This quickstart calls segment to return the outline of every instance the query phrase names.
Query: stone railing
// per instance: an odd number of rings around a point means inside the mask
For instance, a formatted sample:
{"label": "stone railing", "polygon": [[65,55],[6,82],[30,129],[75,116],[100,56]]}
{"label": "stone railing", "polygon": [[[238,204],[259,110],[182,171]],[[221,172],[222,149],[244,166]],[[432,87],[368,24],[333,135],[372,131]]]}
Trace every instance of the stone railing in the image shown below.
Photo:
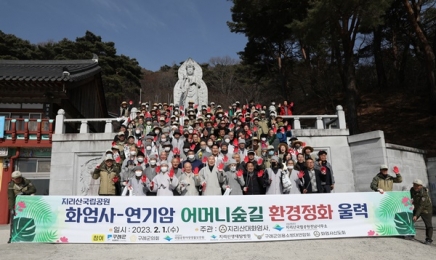
{"label": "stone railing", "polygon": [[114,122],[118,120],[117,118],[92,118],[84,119],[86,118],[70,119],[66,119],[65,116],[65,111],[62,109],[60,109],[57,116],[56,117],[55,134],[64,134],[65,132],[65,123],[81,123],[79,133],[83,134],[84,133],[89,133],[89,124],[87,123],[94,122],[105,122],[104,134],[105,133],[113,133],[113,126],[112,122]]}
{"label": "stone railing", "polygon": [[[334,124],[336,125],[335,129],[346,129],[346,125],[345,114],[341,105],[336,106],[336,115],[304,115],[282,116],[285,119],[293,119],[293,129],[296,130],[302,129],[301,120],[311,120],[316,119],[315,127],[309,127],[315,129],[332,129],[331,125]],[[61,134],[65,133],[65,123],[81,123],[79,133],[89,133],[89,122],[105,122],[104,133],[113,133],[113,123],[120,120],[116,118],[99,118],[87,119],[83,118],[75,119],[65,119],[65,110],[60,109],[56,118],[55,134]]]}
{"label": "stone railing", "polygon": [[297,130],[302,129],[301,120],[307,120],[305,119],[311,120],[316,119],[316,121],[314,129],[328,129],[332,127],[330,127],[334,122],[337,126],[336,129],[346,129],[346,124],[345,113],[342,106],[339,104],[336,108],[336,115],[300,115],[286,116],[282,116],[282,118],[287,119],[293,119],[293,129]]}

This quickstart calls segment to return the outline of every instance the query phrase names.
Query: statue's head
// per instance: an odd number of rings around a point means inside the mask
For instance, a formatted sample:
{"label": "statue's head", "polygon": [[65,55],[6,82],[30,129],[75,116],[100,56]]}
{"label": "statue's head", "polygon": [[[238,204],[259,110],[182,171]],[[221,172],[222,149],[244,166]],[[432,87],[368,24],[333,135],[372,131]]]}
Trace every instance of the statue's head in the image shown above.
{"label": "statue's head", "polygon": [[186,70],[188,75],[193,75],[195,68],[193,61],[190,58],[187,62],[186,66]]}

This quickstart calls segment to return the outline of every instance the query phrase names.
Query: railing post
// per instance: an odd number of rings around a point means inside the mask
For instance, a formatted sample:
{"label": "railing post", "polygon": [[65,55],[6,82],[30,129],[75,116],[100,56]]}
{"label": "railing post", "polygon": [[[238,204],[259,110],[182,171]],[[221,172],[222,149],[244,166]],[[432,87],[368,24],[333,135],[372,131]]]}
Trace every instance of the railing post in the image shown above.
{"label": "railing post", "polygon": [[63,109],[59,109],[61,110],[58,110],[58,115],[56,117],[55,134],[64,134],[65,132],[65,127],[64,123],[65,115],[65,111]]}
{"label": "railing post", "polygon": [[338,119],[338,125],[339,129],[346,129],[346,125],[345,112],[343,111],[343,107],[340,105],[339,105],[336,107]]}
{"label": "railing post", "polygon": [[16,119],[12,119],[11,122],[11,137],[14,142],[16,139],[16,121],[17,121]]}
{"label": "railing post", "polygon": [[42,133],[41,135],[42,127],[42,121],[41,119],[37,119],[37,140],[38,144],[41,140]]}
{"label": "railing post", "polygon": [[106,120],[105,129],[105,133],[112,133],[113,129],[112,131],[112,120]]}
{"label": "railing post", "polygon": [[322,119],[322,117],[321,116],[317,116],[316,125],[316,129],[324,129],[324,125]]}
{"label": "railing post", "polygon": [[27,119],[24,119],[24,138],[26,144],[28,142],[29,134],[29,119],[25,118]]}
{"label": "railing post", "polygon": [[294,117],[294,129],[301,129],[301,126],[299,117]]}
{"label": "railing post", "polygon": [[89,131],[88,123],[87,120],[82,120],[81,122],[80,133],[88,133]]}
{"label": "railing post", "polygon": [[54,120],[53,119],[49,119],[49,140],[51,144],[52,140],[53,128],[53,124]]}

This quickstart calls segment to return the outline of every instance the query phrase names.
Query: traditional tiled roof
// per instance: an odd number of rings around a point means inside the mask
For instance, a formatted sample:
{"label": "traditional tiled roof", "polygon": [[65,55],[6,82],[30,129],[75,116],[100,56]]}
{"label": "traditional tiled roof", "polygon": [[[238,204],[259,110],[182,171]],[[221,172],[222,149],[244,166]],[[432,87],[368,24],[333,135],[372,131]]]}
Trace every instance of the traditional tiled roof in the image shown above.
{"label": "traditional tiled roof", "polygon": [[57,81],[68,82],[76,82],[94,75],[102,71],[96,59],[88,60],[0,60],[0,81],[40,81],[53,82]]}

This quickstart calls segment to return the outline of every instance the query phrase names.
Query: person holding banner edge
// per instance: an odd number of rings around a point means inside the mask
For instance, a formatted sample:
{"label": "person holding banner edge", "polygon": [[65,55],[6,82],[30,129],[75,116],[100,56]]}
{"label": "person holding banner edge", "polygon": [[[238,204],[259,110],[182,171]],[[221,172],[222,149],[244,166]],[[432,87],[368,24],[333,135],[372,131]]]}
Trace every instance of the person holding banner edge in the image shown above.
{"label": "person holding banner edge", "polygon": [[[423,187],[423,182],[419,179],[415,179],[413,182],[413,186],[410,190],[410,194],[412,199],[413,207],[414,205],[413,214],[413,221],[415,222],[421,217],[425,225],[426,231],[426,239],[424,243],[425,244],[429,245],[433,242],[432,237],[433,233],[432,218],[432,204],[430,195],[429,190],[425,187]],[[406,237],[406,239],[410,239],[412,237]]]}
{"label": "person holding banner edge", "polygon": [[15,215],[15,211],[16,197],[19,195],[34,195],[36,192],[36,187],[27,179],[23,177],[20,171],[14,171],[11,176],[12,179],[8,186],[8,205],[11,216],[11,224],[10,237],[8,241],[9,244],[11,241],[12,234],[13,218]]}

